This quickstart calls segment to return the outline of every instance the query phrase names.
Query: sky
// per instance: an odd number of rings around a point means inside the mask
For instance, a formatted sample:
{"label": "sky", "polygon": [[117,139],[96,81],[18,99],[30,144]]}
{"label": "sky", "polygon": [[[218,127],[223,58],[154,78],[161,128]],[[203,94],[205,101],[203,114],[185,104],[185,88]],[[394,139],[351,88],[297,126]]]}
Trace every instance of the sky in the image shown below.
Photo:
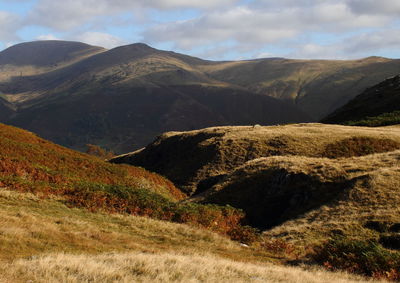
{"label": "sky", "polygon": [[161,0],[0,0],[0,50],[21,42],[53,39],[79,41],[108,48],[139,42],[143,42],[155,48],[183,53],[205,59],[218,60],[232,60],[280,57],[306,59],[355,59],[371,56],[381,56],[391,58],[400,58],[400,0]]}

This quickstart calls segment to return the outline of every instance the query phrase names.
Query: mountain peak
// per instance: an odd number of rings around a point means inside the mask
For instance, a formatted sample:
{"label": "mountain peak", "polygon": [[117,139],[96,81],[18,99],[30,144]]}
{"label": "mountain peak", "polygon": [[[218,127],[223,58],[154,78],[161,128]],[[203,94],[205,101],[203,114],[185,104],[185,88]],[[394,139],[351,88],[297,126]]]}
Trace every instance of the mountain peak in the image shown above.
{"label": "mountain peak", "polygon": [[101,47],[93,46],[81,42],[54,40],[41,40],[37,41],[20,43],[12,46],[0,52],[0,65],[4,65],[8,64],[18,66],[28,65],[44,67],[45,66],[50,66],[64,62],[71,61],[75,59],[104,51],[105,49]]}
{"label": "mountain peak", "polygon": [[144,43],[138,42],[140,43],[134,43],[126,45],[116,47],[111,50],[117,50],[121,51],[122,50],[139,51],[158,51],[158,50]]}

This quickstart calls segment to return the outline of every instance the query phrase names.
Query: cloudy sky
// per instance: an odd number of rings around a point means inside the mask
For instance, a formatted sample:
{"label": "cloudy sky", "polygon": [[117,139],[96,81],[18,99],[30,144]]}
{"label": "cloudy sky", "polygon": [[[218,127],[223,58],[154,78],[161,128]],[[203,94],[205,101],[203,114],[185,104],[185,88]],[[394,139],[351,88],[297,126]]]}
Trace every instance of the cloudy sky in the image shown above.
{"label": "cloudy sky", "polygon": [[35,40],[58,39],[80,41],[108,48],[136,42],[143,42],[160,49],[171,50],[209,59],[221,60],[268,57],[309,58],[329,58],[336,59],[359,58],[374,55],[400,59],[400,0],[60,0],[0,0],[0,50],[16,43]]}

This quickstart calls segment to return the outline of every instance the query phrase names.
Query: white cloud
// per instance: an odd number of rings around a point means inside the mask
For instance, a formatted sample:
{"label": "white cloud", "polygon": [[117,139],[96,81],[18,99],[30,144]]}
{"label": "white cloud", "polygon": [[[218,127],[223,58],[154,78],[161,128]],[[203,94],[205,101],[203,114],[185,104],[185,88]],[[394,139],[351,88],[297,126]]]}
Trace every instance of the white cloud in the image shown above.
{"label": "white cloud", "polygon": [[9,13],[4,11],[0,11],[0,40],[4,41],[11,40],[18,40],[18,35],[17,37],[16,32],[21,26],[20,18],[17,15]]}
{"label": "white cloud", "polygon": [[44,35],[40,35],[35,39],[40,40],[59,40],[59,38],[58,38],[52,34],[48,34]]}
{"label": "white cloud", "polygon": [[263,58],[269,58],[274,56],[274,54],[269,52],[263,52],[258,54],[254,57],[258,59]]}
{"label": "white cloud", "polygon": [[113,48],[122,45],[127,44],[127,42],[126,42],[120,38],[107,33],[97,32],[86,32],[80,35],[76,36],[75,36],[71,39],[83,42],[92,45],[99,46],[107,48]]}
{"label": "white cloud", "polygon": [[291,54],[286,54],[287,57],[296,58],[313,59],[311,58],[328,59],[352,59],[366,57],[377,54],[379,52],[391,50],[396,50],[400,44],[400,30],[388,30],[390,29],[382,31],[358,34],[350,38],[346,38],[332,44],[327,45],[323,45],[311,43],[300,46]]}
{"label": "white cloud", "polygon": [[179,8],[202,9],[209,9],[223,7],[231,6],[240,0],[217,0],[219,1],[211,0],[146,0],[139,1],[142,6],[151,8],[156,9],[175,9]]}
{"label": "white cloud", "polygon": [[[156,43],[163,42],[172,42],[177,49],[188,50],[200,45],[220,43],[229,40],[235,42],[239,49],[247,46],[260,48],[268,44],[274,44],[289,41],[293,42],[296,37],[314,32],[323,33],[340,33],[346,31],[355,31],[360,28],[377,27],[385,26],[391,19],[383,15],[355,14],[345,2],[337,1],[314,1],[314,5],[310,5],[311,1],[299,1],[310,4],[303,7],[295,6],[289,7],[294,1],[286,0],[280,6],[277,1],[268,1],[257,2],[257,6],[240,6],[225,10],[205,14],[191,20],[165,23],[150,27],[143,34],[145,41]],[[263,7],[271,3],[272,7]]]}
{"label": "white cloud", "polygon": [[[104,46],[108,48],[127,43],[134,38],[158,46],[173,46],[174,49],[200,56],[217,59],[228,59],[227,54],[233,59],[244,56],[253,56],[257,59],[261,53],[276,53],[280,46],[283,50],[294,50],[290,54],[309,58],[313,56],[324,58],[331,56],[335,58],[351,57],[368,52],[372,54],[384,49],[393,48],[397,41],[396,37],[400,11],[400,0],[255,0],[251,1],[231,0],[74,0],[61,1],[47,0],[36,0],[25,18],[23,26],[43,26],[47,32],[36,39],[55,39],[53,33],[64,39],[83,41],[90,44]],[[20,17],[10,13],[0,11],[0,41],[7,42],[19,41],[16,35],[18,29],[22,27]],[[132,34],[121,37],[105,32],[127,26],[120,30],[131,30]],[[184,9],[192,10],[182,14],[187,20],[172,20]],[[166,15],[161,21],[154,20],[154,15]],[[384,35],[388,30],[392,31],[391,41]],[[276,54],[277,57],[289,54]]]}
{"label": "white cloud", "polygon": [[265,13],[252,10],[246,7],[237,7],[228,11],[211,13],[188,21],[181,21],[157,25],[150,28],[143,34],[145,41],[154,42],[173,42],[177,48],[183,49],[187,50],[199,45],[211,44],[231,40],[238,42],[243,45],[265,44],[274,42],[295,36],[297,32],[295,26],[290,24],[282,25],[278,25],[280,15],[273,13]]}
{"label": "white cloud", "polygon": [[369,14],[386,14],[384,15],[393,14],[397,17],[400,12],[400,1],[396,0],[346,0],[347,5],[351,8],[354,13]]}
{"label": "white cloud", "polygon": [[43,0],[39,0],[27,17],[27,23],[34,23],[60,30],[66,30],[90,23],[98,17],[111,16],[121,13],[127,13],[136,14],[143,13],[143,10],[149,9],[162,10],[183,9],[187,8],[200,10],[231,6],[239,0],[222,0],[218,1],[206,0],[139,0],[135,1],[127,0],[71,0],[65,1]]}

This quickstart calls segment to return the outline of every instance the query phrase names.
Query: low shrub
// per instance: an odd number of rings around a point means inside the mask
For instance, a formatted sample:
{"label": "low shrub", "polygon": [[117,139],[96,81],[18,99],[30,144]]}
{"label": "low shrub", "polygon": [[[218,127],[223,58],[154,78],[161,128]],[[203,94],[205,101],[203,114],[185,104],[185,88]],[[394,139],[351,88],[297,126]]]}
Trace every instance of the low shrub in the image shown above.
{"label": "low shrub", "polygon": [[379,279],[387,279],[400,281],[400,253],[387,250],[378,243],[374,241],[367,241],[353,240],[342,237],[336,237],[316,248],[313,257],[317,262],[329,269],[338,269],[353,273],[369,276]]}
{"label": "low shrub", "polygon": [[261,247],[265,250],[274,254],[277,255],[281,256],[285,258],[298,258],[300,254],[300,250],[294,245],[284,240],[280,239],[264,239],[261,243]]}
{"label": "low shrub", "polygon": [[87,148],[86,153],[92,155],[96,156],[103,159],[110,159],[116,155],[111,151],[109,151],[97,145],[89,144],[86,145]]}
{"label": "low shrub", "polygon": [[84,207],[92,211],[103,210],[113,213],[125,213],[180,223],[186,223],[191,225],[208,229],[221,234],[227,235],[234,240],[249,243],[255,241],[258,235],[257,230],[247,226],[243,226],[242,223],[245,215],[241,210],[228,206],[223,206],[207,204],[187,203],[176,203],[158,194],[146,189],[127,187],[115,185],[111,185],[87,183],[81,183],[74,189],[68,189],[59,192],[66,198],[66,202],[71,206],[80,207]]}

